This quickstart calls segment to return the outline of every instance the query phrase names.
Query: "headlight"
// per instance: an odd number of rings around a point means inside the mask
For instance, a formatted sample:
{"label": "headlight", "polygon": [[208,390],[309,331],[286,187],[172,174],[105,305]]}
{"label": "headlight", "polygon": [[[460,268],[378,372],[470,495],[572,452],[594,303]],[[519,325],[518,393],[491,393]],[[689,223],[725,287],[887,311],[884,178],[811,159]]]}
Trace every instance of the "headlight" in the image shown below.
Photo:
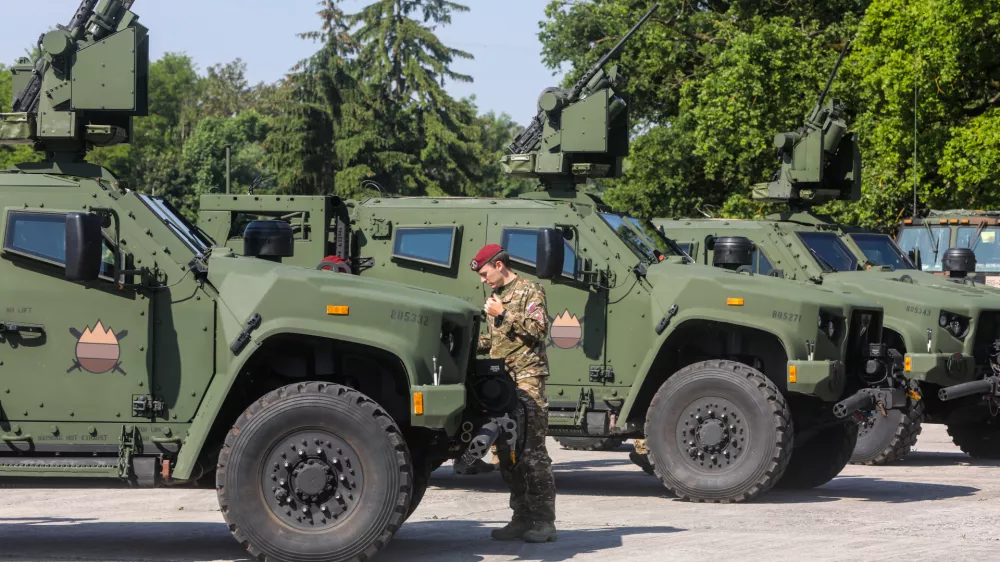
{"label": "headlight", "polygon": [[835,342],[840,335],[842,319],[835,315],[824,311],[820,311],[818,317],[818,327],[819,331],[827,336],[831,340]]}
{"label": "headlight", "polygon": [[946,330],[953,336],[961,340],[965,338],[968,334],[970,322],[969,318],[958,314],[942,311],[939,317],[939,325]]}
{"label": "headlight", "polygon": [[459,328],[455,328],[446,323],[443,324],[440,338],[442,343],[450,355],[455,356],[457,355],[460,336]]}

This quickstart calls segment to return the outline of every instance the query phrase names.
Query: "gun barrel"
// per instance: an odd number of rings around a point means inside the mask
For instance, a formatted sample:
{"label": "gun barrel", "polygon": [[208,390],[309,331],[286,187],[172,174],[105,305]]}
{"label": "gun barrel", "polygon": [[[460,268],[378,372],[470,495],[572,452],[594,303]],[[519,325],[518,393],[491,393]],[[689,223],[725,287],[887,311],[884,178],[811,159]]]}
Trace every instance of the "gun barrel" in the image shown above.
{"label": "gun barrel", "polygon": [[826,84],[820,95],[816,105],[817,111],[821,108],[843,61],[850,48],[852,41],[848,40],[841,52],[836,63],[829,76]]}
{"label": "gun barrel", "polygon": [[622,38],[615,46],[597,61],[577,82],[573,87],[571,97],[576,97],[597,73],[606,65],[608,61],[619,53],[623,48],[626,43],[652,16],[660,7],[661,3],[656,3],[650,9]]}

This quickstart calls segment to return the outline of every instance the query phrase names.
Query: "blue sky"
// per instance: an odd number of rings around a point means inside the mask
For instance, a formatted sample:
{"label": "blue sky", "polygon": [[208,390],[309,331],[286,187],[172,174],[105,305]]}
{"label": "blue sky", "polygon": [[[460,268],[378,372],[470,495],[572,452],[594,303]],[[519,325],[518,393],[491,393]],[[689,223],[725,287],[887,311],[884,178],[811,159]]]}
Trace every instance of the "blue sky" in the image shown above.
{"label": "blue sky", "polygon": [[[144,24],[151,29],[151,55],[155,60],[165,52],[187,52],[202,69],[240,57],[247,63],[250,82],[277,80],[292,64],[316,51],[317,45],[295,37],[297,33],[319,28],[316,0],[136,0],[135,9]],[[547,0],[464,0],[472,11],[454,16],[452,25],[438,31],[445,44],[473,53],[476,60],[456,62],[454,69],[475,78],[473,84],[449,84],[449,91],[457,97],[474,95],[481,111],[506,112],[523,125],[534,115],[537,96],[543,88],[557,84],[559,78],[542,64],[537,33]],[[57,24],[67,24],[80,0],[39,0],[35,2],[4,1],[4,21],[19,23],[6,26],[0,37],[0,61],[11,63],[37,41],[39,35]],[[346,10],[366,4],[365,0],[348,0]]]}

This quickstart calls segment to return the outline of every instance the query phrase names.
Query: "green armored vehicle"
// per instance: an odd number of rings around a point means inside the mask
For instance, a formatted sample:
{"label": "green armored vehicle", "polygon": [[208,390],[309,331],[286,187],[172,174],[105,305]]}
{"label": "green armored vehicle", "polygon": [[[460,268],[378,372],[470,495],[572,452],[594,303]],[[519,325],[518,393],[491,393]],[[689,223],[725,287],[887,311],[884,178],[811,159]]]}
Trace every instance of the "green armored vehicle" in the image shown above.
{"label": "green armored vehicle", "polygon": [[443,458],[480,458],[497,438],[518,442],[514,388],[501,363],[473,360],[481,312],[459,299],[378,279],[336,277],[316,269],[274,264],[272,260],[294,256],[288,223],[257,222],[247,226],[241,255],[218,245],[164,201],[123,187],[109,171],[82,161],[88,148],[129,141],[132,116],[145,113],[149,38],[127,2],[86,0],[68,27],[48,32],[41,44],[44,57],[35,67],[24,60],[14,68],[15,112],[0,115],[2,142],[33,143],[48,159],[0,172],[2,312],[0,324],[0,482],[7,477],[116,479],[138,486],[177,485],[212,477],[228,527],[254,558],[274,560],[369,560],[387,543],[424,494],[431,464]]}
{"label": "green armored vehicle", "polygon": [[[978,381],[1000,369],[1000,294],[990,290],[919,272],[887,236],[870,233],[850,233],[809,212],[809,207],[833,199],[856,200],[860,194],[860,157],[853,134],[845,135],[844,108],[837,99],[824,105],[822,98],[798,132],[777,134],[775,142],[782,165],[774,181],[754,187],[754,194],[757,199],[786,203],[790,210],[759,221],[719,219],[657,219],[653,222],[703,264],[719,263],[717,241],[734,235],[751,240],[753,258],[747,268],[753,275],[781,277],[808,285],[845,291],[877,300],[885,310],[882,340],[890,347],[904,354],[904,375],[919,384],[923,398],[913,410],[858,412],[861,432],[852,461],[879,465],[905,456],[918,437],[922,415],[930,422],[946,424],[957,445],[974,456],[1000,457],[1000,442],[984,443],[985,418],[992,424],[988,410],[977,406],[978,397],[954,401],[970,393],[991,392]],[[946,269],[969,262],[945,258]]]}
{"label": "green armored vehicle", "polygon": [[[544,280],[550,320],[548,397],[550,402],[549,432],[552,436],[606,438],[646,437],[656,475],[682,499],[713,502],[748,501],[776,484],[809,488],[830,481],[847,463],[858,433],[852,414],[881,404],[890,409],[909,407],[906,382],[881,340],[882,310],[874,300],[842,291],[804,285],[697,265],[647,223],[611,211],[596,197],[574,189],[586,177],[617,177],[628,148],[627,107],[620,92],[625,78],[616,67],[605,71],[601,62],[572,90],[547,89],[541,96],[539,118],[516,139],[505,162],[512,173],[541,179],[546,189],[517,199],[380,197],[363,201],[343,201],[337,198],[266,195],[210,195],[202,196],[199,225],[232,248],[242,247],[246,223],[263,218],[287,220],[295,234],[296,254],[285,261],[370,278],[403,281],[459,296],[480,307],[489,294],[467,265],[485,243],[499,243],[508,250],[520,275]],[[875,370],[879,384],[869,385]]]}
{"label": "green armored vehicle", "polygon": [[953,248],[968,248],[973,250],[976,260],[976,268],[968,277],[974,281],[995,288],[1000,287],[1000,211],[972,210],[930,210],[926,217],[901,220],[896,238],[898,245],[907,253],[913,252],[921,257],[921,270],[941,275],[945,274],[942,261],[947,250]]}

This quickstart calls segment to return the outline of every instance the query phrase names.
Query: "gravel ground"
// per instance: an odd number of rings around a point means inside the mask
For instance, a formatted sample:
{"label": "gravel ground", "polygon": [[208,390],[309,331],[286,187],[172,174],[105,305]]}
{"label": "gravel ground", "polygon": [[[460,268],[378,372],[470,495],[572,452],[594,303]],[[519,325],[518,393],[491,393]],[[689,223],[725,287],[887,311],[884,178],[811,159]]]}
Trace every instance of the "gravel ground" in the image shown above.
{"label": "gravel ground", "polygon": [[[974,462],[952,445],[942,426],[927,425],[916,448],[904,461],[889,467],[847,467],[836,480],[809,492],[772,491],[749,505],[694,505],[668,497],[657,481],[630,463],[627,444],[615,452],[567,452],[549,439],[556,472],[559,541],[540,546],[490,540],[489,531],[504,524],[510,514],[502,481],[497,473],[457,478],[448,464],[436,472],[423,503],[378,558],[379,562],[468,562],[596,560],[654,561],[703,559],[774,560],[893,560],[996,559],[1000,550],[1000,462]],[[151,560],[160,561],[245,560],[246,556],[224,525],[213,490],[138,490],[108,489],[73,483],[57,487],[32,488],[0,482],[0,560]]]}

